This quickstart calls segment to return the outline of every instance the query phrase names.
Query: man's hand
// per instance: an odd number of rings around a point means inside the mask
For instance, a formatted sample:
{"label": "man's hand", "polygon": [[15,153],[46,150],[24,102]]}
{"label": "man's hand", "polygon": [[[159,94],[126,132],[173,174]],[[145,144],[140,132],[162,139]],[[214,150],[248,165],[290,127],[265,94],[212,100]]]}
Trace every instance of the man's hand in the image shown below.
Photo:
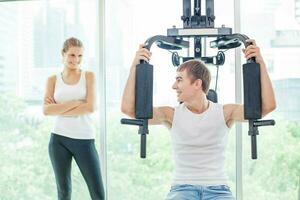
{"label": "man's hand", "polygon": [[263,58],[261,54],[260,49],[256,44],[256,41],[252,39],[248,39],[247,41],[246,39],[246,42],[251,43],[253,43],[246,48],[247,49],[242,49],[242,50],[245,55],[245,57],[247,60],[254,57],[257,63],[262,65],[262,64],[264,65],[265,64]]}
{"label": "man's hand", "polygon": [[139,47],[139,48],[136,52],[132,65],[134,67],[139,64],[140,64],[140,60],[143,60],[149,62],[152,54],[148,49],[144,48],[145,46],[144,44],[140,44]]}

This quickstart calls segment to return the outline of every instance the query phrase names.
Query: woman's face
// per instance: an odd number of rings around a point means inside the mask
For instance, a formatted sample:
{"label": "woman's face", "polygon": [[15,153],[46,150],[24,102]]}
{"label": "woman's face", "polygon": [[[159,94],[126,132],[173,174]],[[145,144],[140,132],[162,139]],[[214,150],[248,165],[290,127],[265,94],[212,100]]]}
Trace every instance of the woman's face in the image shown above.
{"label": "woman's face", "polygon": [[83,49],[82,47],[71,46],[67,51],[62,53],[63,55],[63,60],[64,66],[70,69],[79,69],[81,61],[82,61]]}

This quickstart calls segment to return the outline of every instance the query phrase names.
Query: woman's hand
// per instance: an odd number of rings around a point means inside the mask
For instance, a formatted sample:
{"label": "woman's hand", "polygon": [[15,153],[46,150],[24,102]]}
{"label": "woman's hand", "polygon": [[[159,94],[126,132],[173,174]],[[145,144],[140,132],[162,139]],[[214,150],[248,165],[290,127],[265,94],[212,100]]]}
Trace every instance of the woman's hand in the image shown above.
{"label": "woman's hand", "polygon": [[46,97],[45,100],[45,104],[47,105],[52,104],[56,104],[56,103],[53,97]]}

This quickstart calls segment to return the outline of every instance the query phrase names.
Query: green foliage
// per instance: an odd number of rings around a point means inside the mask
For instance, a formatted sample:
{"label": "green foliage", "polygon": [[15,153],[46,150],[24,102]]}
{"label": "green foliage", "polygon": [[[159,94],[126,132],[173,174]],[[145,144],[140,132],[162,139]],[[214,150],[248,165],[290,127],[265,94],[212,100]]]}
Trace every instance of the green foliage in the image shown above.
{"label": "green foliage", "polygon": [[139,154],[140,150],[140,137],[137,132],[139,128],[135,127],[122,125],[119,122],[121,117],[117,114],[109,116],[109,125],[107,134],[108,136],[108,173],[109,199],[112,200],[127,200],[141,199],[145,200],[164,199],[169,190],[171,178],[172,168],[170,140],[168,130],[162,127],[150,127],[150,133],[147,137],[147,159],[141,159]]}
{"label": "green foliage", "polygon": [[[54,176],[48,154],[48,142],[53,123],[52,118],[48,118],[40,123],[33,126],[23,113],[26,105],[22,100],[12,96],[0,95],[0,116],[1,122],[0,135],[0,158],[1,162],[0,169],[0,200],[41,200],[51,200],[56,199],[56,188]],[[147,158],[142,160],[139,156],[140,146],[140,137],[137,133],[138,127],[120,125],[119,121],[121,117],[118,111],[108,111],[107,140],[108,196],[110,200],[130,200],[141,199],[145,200],[164,199],[169,190],[172,178],[173,165],[169,131],[161,126],[150,127],[150,133],[147,137]],[[258,161],[250,160],[250,139],[244,132],[244,151],[243,174],[244,200],[252,199],[263,200],[267,199],[278,200],[286,199],[296,200],[298,183],[300,172],[300,127],[299,123],[282,120],[277,120],[276,127],[260,128],[258,139]],[[81,175],[75,162],[73,162],[72,173],[73,200],[81,200],[90,199],[86,184]],[[233,128],[230,134],[227,155],[227,166],[231,188],[235,193],[235,131]],[[96,143],[99,147],[99,134]],[[245,133],[248,127],[244,126]]]}
{"label": "green foliage", "polygon": [[300,137],[300,127],[299,123],[295,122],[289,122],[291,123],[287,124],[287,130],[291,135],[292,137],[297,138],[299,139]]}
{"label": "green foliage", "polygon": [[[1,118],[0,139],[0,158],[1,162],[0,169],[0,200],[51,200],[56,199],[56,188],[54,175],[48,154],[48,142],[53,123],[51,119],[45,120],[41,123],[33,126],[23,113],[26,105],[22,100],[16,97],[1,95],[0,100],[0,120]],[[74,161],[72,174],[73,184],[73,199],[76,200],[88,199],[89,196],[86,185]]]}
{"label": "green foliage", "polygon": [[[22,113],[24,110],[26,105],[25,104],[21,99],[9,94],[1,94],[0,97],[0,114],[1,112],[0,119],[1,123],[0,126],[0,131],[7,131],[16,128],[23,127],[24,123],[20,123],[21,120]],[[18,122],[20,122],[19,123],[15,123]]]}
{"label": "green foliage", "polygon": [[297,199],[298,182],[300,174],[300,137],[298,137],[300,130],[299,124],[295,122],[290,122],[282,120],[277,120],[277,123],[275,127],[261,128],[258,138],[258,160],[250,160],[250,141],[247,136],[246,151],[247,152],[244,163],[244,196],[246,200],[259,199],[265,199],[280,200],[284,199],[295,200]]}

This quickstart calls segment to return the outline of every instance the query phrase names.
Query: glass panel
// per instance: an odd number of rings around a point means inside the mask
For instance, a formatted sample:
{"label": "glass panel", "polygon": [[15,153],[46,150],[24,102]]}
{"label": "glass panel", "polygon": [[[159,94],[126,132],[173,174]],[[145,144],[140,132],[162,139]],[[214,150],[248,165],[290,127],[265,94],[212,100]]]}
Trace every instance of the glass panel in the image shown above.
{"label": "glass panel", "polygon": [[[155,35],[166,35],[167,28],[171,28],[173,24],[177,27],[182,27],[182,23],[180,19],[182,12],[182,1],[175,1],[169,0],[165,1],[127,0],[113,0],[107,1],[106,16],[106,66],[107,104],[108,172],[108,191],[109,199],[114,200],[119,200],[121,195],[123,200],[145,199],[143,200],[164,199],[169,191],[171,182],[173,165],[170,142],[169,132],[166,128],[159,126],[154,126],[150,128],[150,132],[147,136],[147,158],[144,160],[139,157],[140,138],[137,132],[139,128],[125,125],[120,125],[120,118],[125,117],[120,111],[120,103],[122,92],[126,82],[131,63],[139,44],[143,43],[148,38]],[[157,48],[155,44],[151,49],[153,53],[151,63],[154,67],[154,105],[168,105],[173,106],[177,105],[175,93],[171,88],[175,78],[175,70],[171,62],[171,56],[170,52]],[[220,103],[234,103],[234,51],[232,50],[226,52],[226,64],[220,67],[218,88]],[[222,2],[215,3],[216,23],[216,27],[220,27],[223,23],[228,27],[233,26],[233,1],[226,1],[226,4]],[[229,138],[228,157],[228,167],[231,188],[235,192],[235,141],[234,131],[232,131]],[[207,55],[211,56],[216,55],[217,51],[207,50]],[[214,79],[216,75],[216,67],[210,66]],[[215,88],[215,81],[213,80],[210,87]]]}
{"label": "glass panel", "polygon": [[[1,164],[0,169],[0,199],[18,200],[23,199],[56,199],[56,188],[54,176],[48,154],[48,144],[50,132],[53,126],[53,118],[42,116],[42,103],[47,77],[62,70],[61,54],[62,44],[65,39],[71,36],[79,37],[85,45],[84,69],[93,70],[97,75],[98,65],[96,40],[97,42],[97,1],[91,0],[87,1],[71,0],[54,0],[50,1],[38,1],[0,2],[0,44],[1,48],[0,57],[0,151]],[[89,198],[88,190],[75,162],[73,162],[73,195],[74,199],[80,200]]]}
{"label": "glass panel", "polygon": [[256,199],[271,199],[276,200],[287,199],[296,200],[298,192],[298,183],[300,171],[300,156],[299,152],[300,148],[300,126],[299,122],[300,118],[299,90],[300,86],[300,70],[299,65],[300,59],[299,55],[300,51],[300,31],[298,11],[299,7],[299,0],[283,0],[247,1],[243,0],[241,13],[242,15],[242,32],[252,38],[256,39],[258,44],[261,48],[275,92],[277,104],[277,109],[264,119],[275,119],[276,123],[275,127],[261,127],[258,139],[258,160],[255,161],[250,159],[250,139],[247,135],[248,128],[245,124],[244,131],[244,149],[243,153],[244,161],[243,177],[244,185],[244,192],[243,196],[245,200]]}

